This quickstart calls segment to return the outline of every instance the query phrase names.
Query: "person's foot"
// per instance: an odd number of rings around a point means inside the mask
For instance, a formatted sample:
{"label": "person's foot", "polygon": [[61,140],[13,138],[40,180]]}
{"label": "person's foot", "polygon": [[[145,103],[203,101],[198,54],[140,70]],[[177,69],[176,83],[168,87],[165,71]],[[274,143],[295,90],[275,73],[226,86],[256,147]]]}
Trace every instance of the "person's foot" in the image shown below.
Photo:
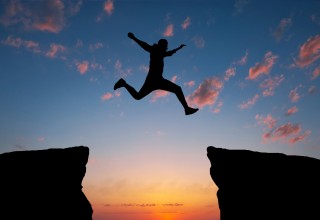
{"label": "person's foot", "polygon": [[189,115],[194,113],[198,111],[200,109],[196,108],[192,108],[190,107],[185,110],[185,115]]}
{"label": "person's foot", "polygon": [[117,81],[119,82],[116,82],[114,86],[114,90],[118,90],[117,89],[124,86],[125,82],[125,80],[123,80],[122,78]]}

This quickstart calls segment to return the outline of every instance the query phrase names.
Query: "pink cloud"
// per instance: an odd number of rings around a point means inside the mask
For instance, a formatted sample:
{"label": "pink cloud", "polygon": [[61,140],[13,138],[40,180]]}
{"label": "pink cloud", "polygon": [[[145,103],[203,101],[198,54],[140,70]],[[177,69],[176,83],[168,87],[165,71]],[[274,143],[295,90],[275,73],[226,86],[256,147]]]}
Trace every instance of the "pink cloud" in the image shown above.
{"label": "pink cloud", "polygon": [[283,35],[286,30],[292,25],[292,19],[290,18],[285,18],[281,20],[278,26],[274,32],[273,33],[274,37],[279,41],[283,38]]}
{"label": "pink cloud", "polygon": [[55,58],[58,53],[60,52],[64,52],[66,50],[64,46],[59,44],[54,44],[54,43],[50,45],[50,50],[46,53],[46,57],[47,56],[51,58]]}
{"label": "pink cloud", "polygon": [[9,0],[6,5],[5,11],[4,15],[0,19],[0,23],[6,26],[17,25],[21,25],[27,30],[37,30],[50,32],[54,33],[58,33],[64,28],[66,21],[66,17],[74,15],[79,12],[82,3],[81,1],[75,2],[76,1],[71,1],[66,4],[61,0],[57,0],[37,1],[37,4],[31,4],[27,1],[21,1]]}
{"label": "pink cloud", "polygon": [[268,74],[272,68],[275,62],[278,57],[278,56],[272,54],[272,52],[267,52],[264,57],[263,61],[260,63],[256,63],[255,66],[250,68],[249,71],[249,76],[246,78],[251,80],[256,78],[263,74]]}
{"label": "pink cloud", "polygon": [[182,28],[182,29],[186,30],[190,25],[191,24],[191,20],[190,17],[187,17],[184,21],[181,26]]}
{"label": "pink cloud", "polygon": [[241,110],[250,108],[251,107],[256,103],[259,98],[259,94],[257,94],[252,98],[250,99],[245,102],[244,102],[238,106]]}
{"label": "pink cloud", "polygon": [[263,139],[264,141],[268,141],[269,139],[273,141],[277,141],[282,140],[288,143],[293,144],[294,144],[305,139],[311,132],[312,131],[307,131],[302,134],[300,134],[301,130],[301,125],[299,124],[294,124],[288,123],[283,125],[282,125],[273,130],[270,131],[263,134]]}
{"label": "pink cloud", "polygon": [[112,98],[113,96],[114,95],[110,93],[106,93],[102,95],[101,98],[102,101],[106,101]]}
{"label": "pink cloud", "polygon": [[265,126],[270,129],[274,128],[277,122],[277,120],[275,119],[269,114],[265,117],[257,114],[255,117],[255,119],[259,122],[257,123]]}
{"label": "pink cloud", "polygon": [[311,37],[300,47],[300,50],[299,55],[297,60],[295,60],[295,64],[301,68],[309,66],[312,63],[318,59],[319,59],[320,55],[320,35],[315,35],[317,36]]}
{"label": "pink cloud", "polygon": [[274,140],[282,139],[288,137],[290,135],[295,134],[299,134],[301,130],[301,125],[299,124],[294,124],[289,123],[282,125],[277,128],[273,131],[273,136],[272,134]]}
{"label": "pink cloud", "polygon": [[88,70],[89,68],[89,62],[85,60],[86,61],[79,62],[76,64],[77,68],[81,75],[85,74]]}
{"label": "pink cloud", "polygon": [[231,78],[229,77],[235,76],[236,72],[236,68],[232,67],[234,68],[229,67],[231,68],[228,68],[225,72],[224,80],[227,81]]}
{"label": "pink cloud", "polygon": [[318,66],[313,72],[311,80],[312,79],[313,80],[317,78],[319,75],[320,77],[320,66]]}
{"label": "pink cloud", "polygon": [[279,75],[281,76],[276,76],[272,78],[268,79],[266,79],[260,84],[260,88],[264,89],[263,90],[262,92],[263,96],[272,96],[274,95],[274,91],[276,87],[277,87],[281,84],[284,79],[284,75]]}
{"label": "pink cloud", "polygon": [[290,98],[291,102],[298,102],[301,97],[298,93],[297,91],[300,86],[301,88],[301,85],[298,86],[294,89],[290,91],[289,96],[289,100]]}
{"label": "pink cloud", "polygon": [[105,12],[109,15],[112,15],[114,9],[114,5],[113,0],[107,0],[104,4],[104,8],[103,8]]}
{"label": "pink cloud", "polygon": [[20,38],[15,38],[11,36],[8,36],[6,40],[1,42],[3,43],[3,44],[14,47],[18,48],[22,46],[24,41]]}
{"label": "pink cloud", "polygon": [[235,64],[237,64],[241,66],[245,65],[247,63],[248,55],[248,51],[246,51],[245,55],[239,60],[234,63]]}
{"label": "pink cloud", "polygon": [[303,134],[295,136],[289,139],[289,143],[291,144],[295,144],[295,143],[303,140],[311,134],[311,132],[312,131],[308,130],[303,133]]}
{"label": "pink cloud", "polygon": [[18,48],[23,47],[29,50],[30,50],[35,53],[40,53],[41,51],[38,43],[34,41],[28,40],[24,40],[20,38],[15,38],[11,36],[8,36],[6,40],[2,41],[2,43],[8,46],[10,46]]}
{"label": "pink cloud", "polygon": [[316,86],[310,86],[308,90],[308,93],[311,94],[315,93],[316,91]]}
{"label": "pink cloud", "polygon": [[209,79],[205,79],[193,93],[187,97],[187,100],[193,105],[199,106],[199,108],[202,108],[207,105],[214,105],[219,95],[219,94],[223,87],[223,82],[217,78],[207,78]]}
{"label": "pink cloud", "polygon": [[173,24],[169,24],[166,28],[166,29],[163,34],[163,36],[168,37],[172,37],[174,34],[174,29],[173,31],[174,27]]}
{"label": "pink cloud", "polygon": [[118,75],[122,78],[123,78],[129,75],[130,73],[131,75],[132,69],[129,68],[125,69],[124,69],[120,60],[116,60],[115,65],[114,63],[114,67]]}
{"label": "pink cloud", "polygon": [[218,105],[213,109],[213,113],[217,113],[216,114],[220,112],[223,105],[223,103],[224,102],[220,101],[216,104]]}
{"label": "pink cloud", "polygon": [[24,41],[24,43],[25,47],[36,53],[40,53],[41,52],[39,47],[39,43],[29,40],[28,40]]}
{"label": "pink cloud", "polygon": [[[166,91],[162,90],[157,90],[153,92],[153,95],[151,99],[151,102],[156,102],[157,99],[165,97],[169,95],[170,93]],[[176,82],[177,78],[176,74],[175,76],[173,76],[171,80],[172,82]]]}
{"label": "pink cloud", "polygon": [[195,81],[191,81],[184,83],[185,86],[192,87],[195,85]]}
{"label": "pink cloud", "polygon": [[298,108],[296,106],[292,106],[294,107],[289,108],[286,113],[287,116],[289,116],[296,113],[297,111],[298,113]]}

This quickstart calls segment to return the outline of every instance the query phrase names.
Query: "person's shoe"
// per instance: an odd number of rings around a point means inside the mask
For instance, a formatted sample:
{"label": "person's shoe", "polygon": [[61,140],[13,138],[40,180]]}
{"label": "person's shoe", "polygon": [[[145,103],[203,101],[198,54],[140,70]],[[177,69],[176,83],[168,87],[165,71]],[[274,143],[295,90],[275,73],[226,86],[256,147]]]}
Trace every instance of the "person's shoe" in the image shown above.
{"label": "person's shoe", "polygon": [[117,81],[119,82],[116,82],[114,86],[114,90],[118,90],[117,89],[124,86],[125,82],[125,80],[123,80],[122,78]]}
{"label": "person's shoe", "polygon": [[198,111],[200,109],[196,108],[197,109],[193,108],[189,107],[189,108],[185,110],[185,115],[189,115],[194,113]]}

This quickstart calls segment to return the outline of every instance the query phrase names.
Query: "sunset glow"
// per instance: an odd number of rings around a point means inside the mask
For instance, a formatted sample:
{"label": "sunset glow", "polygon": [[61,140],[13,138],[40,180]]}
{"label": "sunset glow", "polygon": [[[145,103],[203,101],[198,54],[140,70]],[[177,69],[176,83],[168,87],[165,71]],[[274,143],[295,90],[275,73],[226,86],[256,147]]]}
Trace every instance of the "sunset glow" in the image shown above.
{"label": "sunset glow", "polygon": [[[0,104],[0,153],[21,150],[34,150],[52,148],[61,148],[84,145],[90,148],[90,155],[83,183],[83,190],[93,207],[93,220],[219,220],[220,216],[216,193],[218,189],[209,174],[211,164],[206,155],[207,146],[309,156],[320,159],[320,122],[319,118],[320,98],[320,1],[284,0],[228,0],[224,1],[212,0],[138,0],[74,0],[5,0],[0,2],[0,51],[1,57]],[[123,88],[114,91],[114,85],[121,77],[137,90],[141,88],[149,70],[149,54],[127,36],[131,31],[139,39],[151,45],[163,38],[168,40],[168,50],[174,49],[183,44],[187,45],[165,60],[163,77],[180,86],[189,105],[200,109],[194,115],[186,115],[175,94],[159,90],[152,93],[140,100],[136,100]]]}

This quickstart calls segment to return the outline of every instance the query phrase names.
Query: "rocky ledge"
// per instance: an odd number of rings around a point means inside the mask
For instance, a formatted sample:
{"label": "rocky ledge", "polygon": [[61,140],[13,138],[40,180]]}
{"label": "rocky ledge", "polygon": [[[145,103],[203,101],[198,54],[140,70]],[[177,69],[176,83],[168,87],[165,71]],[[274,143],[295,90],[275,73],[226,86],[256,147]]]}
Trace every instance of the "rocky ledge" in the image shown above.
{"label": "rocky ledge", "polygon": [[17,151],[0,154],[0,204],[1,210],[0,215],[0,219],[4,219],[19,220],[23,219],[42,220],[92,220],[92,215],[93,211],[90,203],[82,191],[82,181],[86,172],[86,166],[89,154],[89,148],[82,146],[63,148],[64,149],[55,148],[42,150],[26,151]]}
{"label": "rocky ledge", "polygon": [[219,204],[221,220],[237,220],[241,219],[250,220],[282,220],[286,219],[295,220],[309,220],[320,219],[319,205],[320,193],[320,160],[304,156],[288,155],[277,153],[258,152],[246,150],[232,150],[213,147],[211,146],[207,148],[207,155],[211,163],[210,173],[213,180],[218,187],[217,196]]}

